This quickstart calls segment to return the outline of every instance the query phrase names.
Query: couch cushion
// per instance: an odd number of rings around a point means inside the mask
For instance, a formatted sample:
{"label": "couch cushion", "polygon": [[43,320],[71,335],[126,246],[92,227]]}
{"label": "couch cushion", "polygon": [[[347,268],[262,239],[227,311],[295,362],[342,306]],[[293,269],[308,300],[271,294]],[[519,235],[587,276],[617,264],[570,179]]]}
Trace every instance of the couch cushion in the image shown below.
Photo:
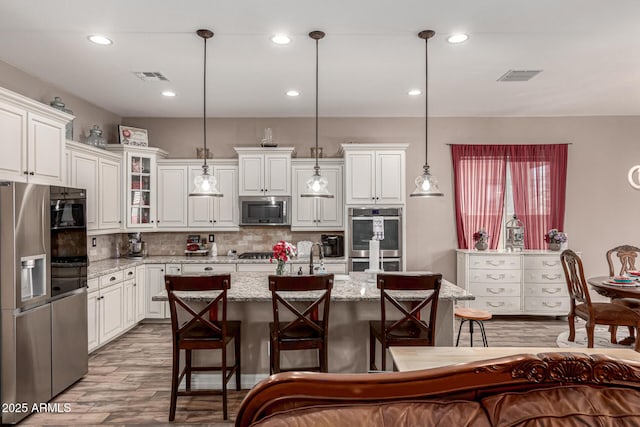
{"label": "couch cushion", "polygon": [[483,427],[491,427],[479,402],[469,401],[453,401],[435,401],[403,402],[379,404],[338,405],[293,409],[272,415],[252,425],[263,427],[301,427],[305,426],[322,427],[369,427],[373,426],[398,427],[430,426]]}
{"label": "couch cushion", "polygon": [[487,411],[491,424],[495,427],[539,427],[558,426],[567,427],[574,426],[623,427],[640,426],[640,391],[614,387],[600,388],[579,386],[562,386],[515,393],[504,393],[484,398],[481,402]]}

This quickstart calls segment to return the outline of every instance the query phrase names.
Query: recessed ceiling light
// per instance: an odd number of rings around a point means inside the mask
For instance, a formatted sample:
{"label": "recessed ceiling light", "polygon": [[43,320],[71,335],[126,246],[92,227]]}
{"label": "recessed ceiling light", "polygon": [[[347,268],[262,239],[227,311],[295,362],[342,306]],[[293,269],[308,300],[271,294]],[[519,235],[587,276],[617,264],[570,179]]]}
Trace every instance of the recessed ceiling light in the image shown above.
{"label": "recessed ceiling light", "polygon": [[450,36],[449,36],[447,40],[450,43],[461,43],[467,40],[468,40],[469,36],[466,34],[454,34]]}
{"label": "recessed ceiling light", "polygon": [[295,97],[299,96],[300,93],[296,90],[290,90],[286,92],[286,95],[290,97]]}
{"label": "recessed ceiling light", "polygon": [[161,94],[166,97],[175,97],[176,95],[176,93],[172,91],[168,90],[164,91]]}
{"label": "recessed ceiling light", "polygon": [[285,45],[290,43],[292,39],[288,36],[284,34],[277,34],[273,36],[272,35],[271,40],[272,42],[279,45]]}
{"label": "recessed ceiling light", "polygon": [[408,91],[408,95],[413,96],[417,96],[422,94],[422,91],[419,89],[412,89]]}
{"label": "recessed ceiling light", "polygon": [[114,42],[113,41],[106,37],[101,35],[91,35],[87,37],[90,41],[96,44],[103,45],[110,45]]}

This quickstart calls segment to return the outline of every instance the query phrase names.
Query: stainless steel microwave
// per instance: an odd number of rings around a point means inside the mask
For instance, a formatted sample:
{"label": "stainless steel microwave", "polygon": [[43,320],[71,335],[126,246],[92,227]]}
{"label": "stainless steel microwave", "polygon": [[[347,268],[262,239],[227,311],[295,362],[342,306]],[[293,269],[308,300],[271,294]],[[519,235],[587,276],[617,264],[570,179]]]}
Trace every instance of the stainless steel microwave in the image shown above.
{"label": "stainless steel microwave", "polygon": [[290,225],[290,214],[291,198],[287,196],[279,197],[265,196],[267,197],[240,197],[240,207],[241,219],[240,226],[257,225]]}

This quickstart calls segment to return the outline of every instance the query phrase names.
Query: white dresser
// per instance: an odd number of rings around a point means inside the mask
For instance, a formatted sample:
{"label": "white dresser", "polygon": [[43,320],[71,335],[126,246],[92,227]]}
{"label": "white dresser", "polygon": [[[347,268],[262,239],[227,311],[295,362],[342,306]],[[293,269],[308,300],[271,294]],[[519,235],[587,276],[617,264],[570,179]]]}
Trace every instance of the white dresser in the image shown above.
{"label": "white dresser", "polygon": [[561,315],[567,315],[569,311],[569,301],[567,288],[561,264],[559,251],[527,250],[521,252],[457,250],[457,285],[473,293],[476,299],[468,303],[471,308],[484,309],[494,314]]}

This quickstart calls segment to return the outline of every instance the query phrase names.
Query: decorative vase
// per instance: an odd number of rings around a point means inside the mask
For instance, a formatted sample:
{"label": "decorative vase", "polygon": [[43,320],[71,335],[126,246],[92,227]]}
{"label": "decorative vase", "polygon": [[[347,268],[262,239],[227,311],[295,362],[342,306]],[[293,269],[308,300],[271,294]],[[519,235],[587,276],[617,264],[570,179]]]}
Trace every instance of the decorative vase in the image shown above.
{"label": "decorative vase", "polygon": [[482,239],[480,240],[478,240],[475,244],[475,248],[478,250],[487,250],[488,248],[488,242]]}
{"label": "decorative vase", "polygon": [[285,261],[279,260],[277,261],[276,274],[280,276],[285,274],[285,265],[286,265]]}
{"label": "decorative vase", "polygon": [[561,248],[561,243],[549,243],[548,248],[549,246],[549,250],[555,251],[559,251]]}

